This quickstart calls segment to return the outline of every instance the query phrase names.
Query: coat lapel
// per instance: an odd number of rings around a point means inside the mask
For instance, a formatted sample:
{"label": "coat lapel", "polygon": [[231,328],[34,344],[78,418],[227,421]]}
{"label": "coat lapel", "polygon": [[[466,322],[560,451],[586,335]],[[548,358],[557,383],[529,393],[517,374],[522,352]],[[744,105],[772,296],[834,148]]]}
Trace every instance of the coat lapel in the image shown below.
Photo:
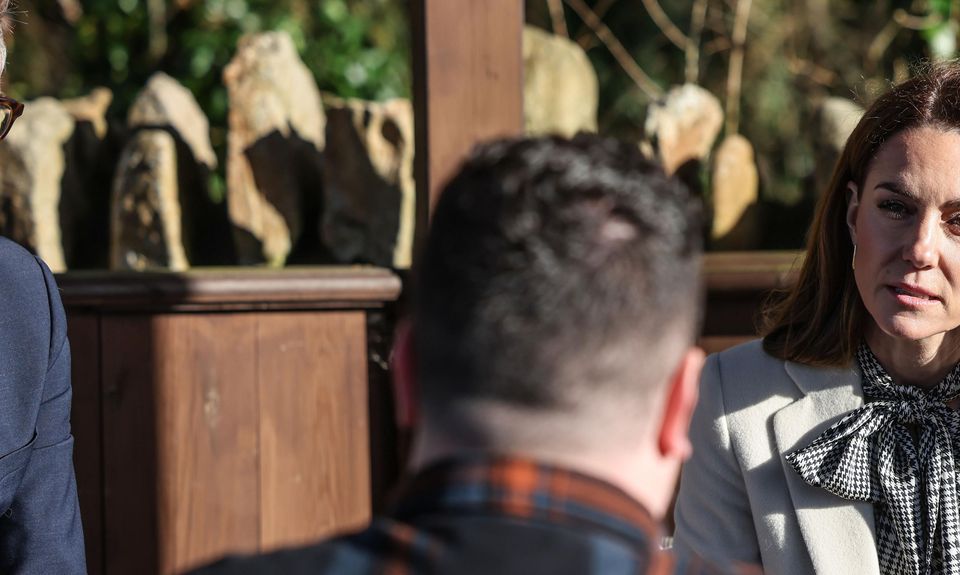
{"label": "coat lapel", "polygon": [[874,516],[872,504],[867,502],[853,502],[842,499],[820,488],[807,484],[783,458],[786,454],[807,445],[844,415],[864,404],[859,372],[851,369],[827,370],[786,362],[785,369],[803,394],[801,398],[777,412],[773,419],[775,436],[791,497],[803,537],[817,573],[879,573],[874,530]]}

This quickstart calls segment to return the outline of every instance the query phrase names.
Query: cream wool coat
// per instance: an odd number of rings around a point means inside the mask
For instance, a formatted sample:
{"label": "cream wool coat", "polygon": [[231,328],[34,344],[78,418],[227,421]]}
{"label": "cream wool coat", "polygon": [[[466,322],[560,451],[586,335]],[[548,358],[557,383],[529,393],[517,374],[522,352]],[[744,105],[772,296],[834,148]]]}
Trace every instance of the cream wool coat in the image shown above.
{"label": "cream wool coat", "polygon": [[674,551],[681,556],[693,552],[720,565],[732,560],[762,564],[766,574],[879,574],[872,503],[846,501],[822,489],[806,484],[784,458],[787,453],[807,445],[844,415],[864,404],[859,369],[822,369],[779,360],[765,354],[758,339],[709,357],[703,370],[699,401],[690,429],[694,453],[683,469],[675,514]]}

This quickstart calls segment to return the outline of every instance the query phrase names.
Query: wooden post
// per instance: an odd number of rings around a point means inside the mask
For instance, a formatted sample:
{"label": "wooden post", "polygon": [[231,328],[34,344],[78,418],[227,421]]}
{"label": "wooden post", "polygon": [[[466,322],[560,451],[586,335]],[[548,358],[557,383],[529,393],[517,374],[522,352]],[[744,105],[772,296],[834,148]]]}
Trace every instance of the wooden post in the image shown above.
{"label": "wooden post", "polygon": [[521,134],[523,129],[522,74],[522,31],[524,16],[522,0],[411,0],[411,29],[413,41],[414,100],[416,141],[415,175],[417,183],[417,236],[419,245],[434,205],[445,182],[454,172],[463,158],[477,142],[499,136]]}

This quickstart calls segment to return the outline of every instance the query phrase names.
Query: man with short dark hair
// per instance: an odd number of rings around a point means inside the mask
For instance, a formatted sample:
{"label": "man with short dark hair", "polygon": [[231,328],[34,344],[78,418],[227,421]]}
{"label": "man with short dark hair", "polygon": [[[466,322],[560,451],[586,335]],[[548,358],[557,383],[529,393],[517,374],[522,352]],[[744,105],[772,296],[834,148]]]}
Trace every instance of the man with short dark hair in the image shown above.
{"label": "man with short dark hair", "polygon": [[631,146],[592,136],[580,136],[571,141],[555,138],[502,140],[479,147],[450,182],[438,202],[417,278],[414,315],[409,329],[399,329],[394,366],[399,418],[417,429],[411,461],[413,476],[402,488],[391,511],[362,532],[305,549],[284,551],[259,558],[226,560],[204,573],[338,573],[575,574],[664,573],[675,568],[670,554],[660,551],[659,519],[666,512],[680,463],[690,450],[686,433],[704,353],[693,345],[700,313],[700,202]]}

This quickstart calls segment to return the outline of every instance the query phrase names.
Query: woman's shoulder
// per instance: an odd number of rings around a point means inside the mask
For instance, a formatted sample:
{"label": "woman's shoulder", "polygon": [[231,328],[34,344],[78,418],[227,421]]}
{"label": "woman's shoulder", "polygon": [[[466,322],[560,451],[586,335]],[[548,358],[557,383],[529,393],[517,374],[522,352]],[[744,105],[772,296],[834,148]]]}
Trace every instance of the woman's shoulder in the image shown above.
{"label": "woman's shoulder", "polygon": [[769,354],[763,347],[763,340],[758,338],[740,344],[710,355],[707,361],[712,361],[727,368],[742,369],[783,369],[784,361]]}
{"label": "woman's shoulder", "polygon": [[729,399],[737,398],[741,401],[761,401],[766,397],[794,390],[795,386],[786,369],[787,362],[766,352],[759,338],[710,355],[703,369],[701,388],[719,387],[722,395]]}

